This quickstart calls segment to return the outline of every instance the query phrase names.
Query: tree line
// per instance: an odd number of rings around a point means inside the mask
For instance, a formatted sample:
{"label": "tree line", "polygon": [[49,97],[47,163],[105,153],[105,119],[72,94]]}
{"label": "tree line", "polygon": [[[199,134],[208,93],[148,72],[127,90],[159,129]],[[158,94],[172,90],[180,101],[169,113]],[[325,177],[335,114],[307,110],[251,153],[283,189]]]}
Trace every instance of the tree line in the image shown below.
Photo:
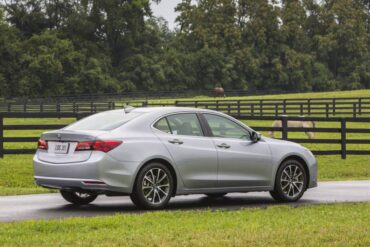
{"label": "tree line", "polygon": [[40,96],[91,93],[118,92],[141,90],[153,91],[162,90],[183,90],[210,89],[220,85],[229,90],[262,90],[317,91],[370,88],[370,0],[206,0],[183,0],[176,8],[178,14],[176,30],[170,30],[164,18],[154,18],[150,6],[161,1],[139,0],[7,0],[0,3],[0,97],[25,96]]}

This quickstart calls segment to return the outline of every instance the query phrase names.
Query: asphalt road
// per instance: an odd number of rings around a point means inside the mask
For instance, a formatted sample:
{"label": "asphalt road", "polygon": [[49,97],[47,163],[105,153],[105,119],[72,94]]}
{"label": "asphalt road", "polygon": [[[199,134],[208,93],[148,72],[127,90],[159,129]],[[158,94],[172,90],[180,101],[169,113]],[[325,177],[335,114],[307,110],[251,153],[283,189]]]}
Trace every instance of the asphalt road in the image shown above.
{"label": "asphalt road", "polygon": [[[60,194],[53,194],[28,195],[20,196],[6,196],[0,197],[0,221],[6,222],[11,221],[19,221],[33,219],[44,219],[74,217],[85,217],[103,215],[109,215],[117,213],[140,213],[145,212],[135,208],[128,197],[109,197],[101,196],[90,205],[82,206],[76,206],[69,204],[61,198]],[[272,200],[269,194],[264,192],[260,193],[252,192],[254,193],[231,193],[222,198],[209,198],[203,195],[197,195],[179,196],[172,199],[167,210],[191,210],[220,209],[235,210],[248,207],[265,207],[279,204]],[[334,203],[345,202],[355,202],[370,201],[370,181],[348,181],[344,182],[321,182],[317,188],[308,190],[304,195],[299,202],[290,205],[296,206],[310,204]]]}

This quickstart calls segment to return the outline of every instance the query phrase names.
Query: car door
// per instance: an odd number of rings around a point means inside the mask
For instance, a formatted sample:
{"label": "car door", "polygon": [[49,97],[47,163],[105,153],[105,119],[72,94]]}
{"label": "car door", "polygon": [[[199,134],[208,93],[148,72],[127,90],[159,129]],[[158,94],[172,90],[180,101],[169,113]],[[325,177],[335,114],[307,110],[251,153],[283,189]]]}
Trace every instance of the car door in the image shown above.
{"label": "car door", "polygon": [[250,139],[250,132],[235,121],[220,115],[212,114],[202,114],[210,129],[218,156],[218,187],[246,187],[269,186],[271,185],[272,170],[272,159],[270,150],[267,143],[262,140],[256,143],[252,142]]}
{"label": "car door", "polygon": [[182,179],[186,187],[190,189],[211,188],[217,186],[217,152],[211,138],[204,135],[198,116],[194,113],[182,113],[165,116],[154,124],[153,127],[159,130],[156,133],[168,150],[177,167],[181,174]]}

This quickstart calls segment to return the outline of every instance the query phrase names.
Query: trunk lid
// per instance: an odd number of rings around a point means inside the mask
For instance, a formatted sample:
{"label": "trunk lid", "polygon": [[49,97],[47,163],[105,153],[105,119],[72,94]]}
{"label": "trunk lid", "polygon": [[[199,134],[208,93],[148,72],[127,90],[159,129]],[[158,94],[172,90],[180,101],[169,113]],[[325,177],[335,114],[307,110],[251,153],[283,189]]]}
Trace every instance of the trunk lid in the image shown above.
{"label": "trunk lid", "polygon": [[107,131],[83,131],[61,130],[47,132],[42,134],[41,139],[47,141],[48,145],[48,150],[38,150],[38,159],[45,162],[58,164],[63,163],[69,163],[82,162],[88,160],[90,157],[92,152],[91,150],[79,151],[75,151],[76,147],[79,142],[90,141],[96,140],[98,136],[107,133]]}

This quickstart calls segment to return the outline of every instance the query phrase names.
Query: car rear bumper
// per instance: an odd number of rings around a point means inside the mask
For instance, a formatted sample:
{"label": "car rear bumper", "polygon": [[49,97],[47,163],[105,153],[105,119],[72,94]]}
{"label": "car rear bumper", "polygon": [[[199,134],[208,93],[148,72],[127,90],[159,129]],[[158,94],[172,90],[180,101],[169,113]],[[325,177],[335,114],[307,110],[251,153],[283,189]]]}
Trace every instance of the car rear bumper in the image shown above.
{"label": "car rear bumper", "polygon": [[[81,190],[89,190],[103,193],[106,191],[116,191],[116,189],[110,188],[105,182],[98,180],[93,179],[75,178],[48,177],[40,176],[34,176],[35,181],[37,185],[48,188],[57,189],[72,190],[76,191]],[[118,193],[120,191],[118,187],[117,190]]]}
{"label": "car rear bumper", "polygon": [[78,191],[79,190],[87,190],[94,191],[98,193],[115,192],[128,194],[132,192],[133,181],[139,164],[135,162],[125,162],[123,163],[113,159],[110,155],[102,152],[93,152],[89,160],[82,162],[56,164],[42,161],[38,159],[37,152],[33,159],[34,169],[34,177],[36,184],[43,187]]}

